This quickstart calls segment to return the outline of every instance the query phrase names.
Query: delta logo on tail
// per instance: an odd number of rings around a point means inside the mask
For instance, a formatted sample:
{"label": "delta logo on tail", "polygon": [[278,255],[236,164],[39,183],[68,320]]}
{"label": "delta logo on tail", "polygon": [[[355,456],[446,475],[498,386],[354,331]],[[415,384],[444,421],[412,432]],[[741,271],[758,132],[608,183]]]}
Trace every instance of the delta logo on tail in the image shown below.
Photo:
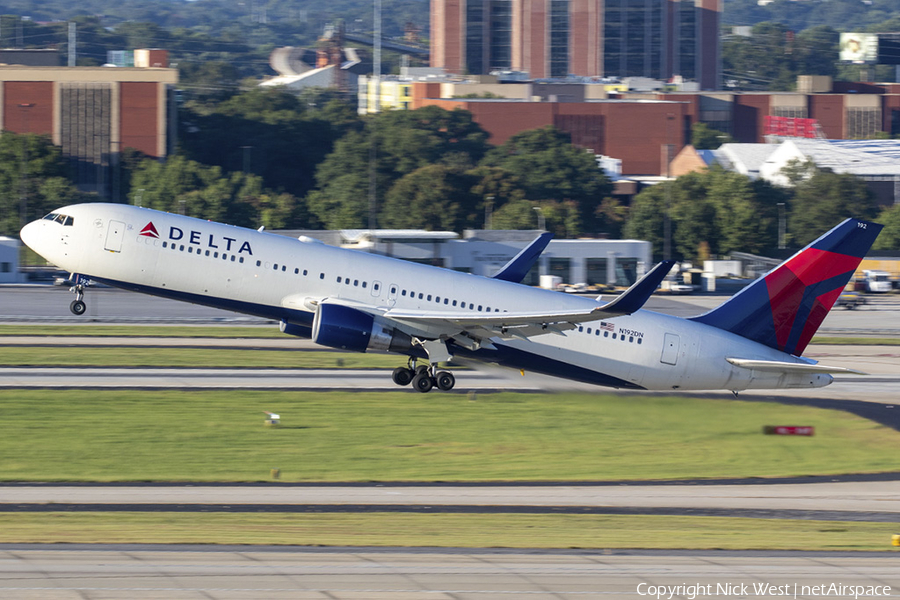
{"label": "delta logo on tail", "polygon": [[775,349],[797,356],[801,355],[872,245],[884,225],[853,219],[847,219],[797,253],[785,262],[735,295],[732,300],[709,312],[691,319],[732,332]]}
{"label": "delta logo on tail", "polygon": [[156,239],[160,238],[158,231],[154,225],[151,220],[142,230],[139,235],[148,237]]}

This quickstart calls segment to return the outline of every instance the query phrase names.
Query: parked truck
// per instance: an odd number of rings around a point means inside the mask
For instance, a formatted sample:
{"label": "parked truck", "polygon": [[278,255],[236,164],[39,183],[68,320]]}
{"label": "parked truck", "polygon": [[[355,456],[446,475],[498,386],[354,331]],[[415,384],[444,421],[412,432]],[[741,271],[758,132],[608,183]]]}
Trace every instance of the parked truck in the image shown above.
{"label": "parked truck", "polygon": [[863,281],[866,291],[870,293],[884,293],[892,291],[892,283],[887,272],[875,270],[863,270]]}

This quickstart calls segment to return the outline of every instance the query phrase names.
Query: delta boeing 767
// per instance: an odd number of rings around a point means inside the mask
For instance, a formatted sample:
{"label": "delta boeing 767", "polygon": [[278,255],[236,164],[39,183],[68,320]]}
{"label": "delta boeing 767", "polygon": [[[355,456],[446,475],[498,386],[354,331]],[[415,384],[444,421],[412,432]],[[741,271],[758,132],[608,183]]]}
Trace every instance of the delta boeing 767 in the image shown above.
{"label": "delta boeing 767", "polygon": [[544,233],[491,279],[322,244],[128,205],[96,203],[66,206],[21,229],[21,240],[48,261],[72,273],[75,315],[85,313],[84,282],[92,280],[129,290],[279,320],[283,333],[309,338],[319,345],[353,351],[388,351],[408,357],[393,373],[394,382],[423,392],[452,389],[456,379],[437,365],[459,356],[609,387],[652,390],[732,390],[822,387],[832,382],[832,373],[851,370],[821,365],[801,355],[881,230],[880,224],[848,219],[713,310],[693,318],[679,318],[641,309],[674,263],[661,262],[616,299],[607,302],[528,287],[520,283],[551,237]]}

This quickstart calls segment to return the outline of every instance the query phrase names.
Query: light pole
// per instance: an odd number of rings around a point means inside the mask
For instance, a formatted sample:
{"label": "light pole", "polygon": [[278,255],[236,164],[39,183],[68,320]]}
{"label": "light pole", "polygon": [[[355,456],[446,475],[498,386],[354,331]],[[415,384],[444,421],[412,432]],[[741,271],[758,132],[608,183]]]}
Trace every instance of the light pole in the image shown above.
{"label": "light pole", "polygon": [[663,256],[664,260],[670,260],[672,252],[671,245],[672,230],[670,213],[672,200],[671,195],[672,183],[670,175],[671,149],[672,149],[670,133],[670,127],[671,123],[674,119],[674,115],[668,114],[666,118],[666,142],[665,146],[666,206],[664,216],[664,241]]}
{"label": "light pole", "polygon": [[785,239],[786,235],[785,212],[785,203],[781,202],[777,204],[779,212],[778,243],[778,249],[781,250],[786,247],[786,243]]}
{"label": "light pole", "polygon": [[494,202],[494,196],[491,195],[486,197],[485,202],[485,230],[492,230],[492,213]]}
{"label": "light pole", "polygon": [[538,206],[532,208],[537,212],[538,218],[538,226],[540,231],[546,231],[545,226],[545,217],[542,210],[542,207]]}
{"label": "light pole", "polygon": [[28,110],[34,106],[34,103],[19,103],[19,107],[22,113],[23,126],[22,137],[22,155],[20,193],[20,223],[22,227],[28,222],[27,207],[27,173],[28,151]]}

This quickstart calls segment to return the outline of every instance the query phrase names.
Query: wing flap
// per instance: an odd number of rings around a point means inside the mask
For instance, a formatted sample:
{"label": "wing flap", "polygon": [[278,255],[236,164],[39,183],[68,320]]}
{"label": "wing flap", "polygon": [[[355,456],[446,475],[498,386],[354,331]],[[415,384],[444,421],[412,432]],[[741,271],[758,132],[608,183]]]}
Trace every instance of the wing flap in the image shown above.
{"label": "wing flap", "polygon": [[816,364],[800,363],[751,359],[745,359],[730,357],[726,357],[726,361],[734,365],[739,367],[761,371],[788,373],[842,373],[864,375],[868,374],[858,370],[848,368]]}

